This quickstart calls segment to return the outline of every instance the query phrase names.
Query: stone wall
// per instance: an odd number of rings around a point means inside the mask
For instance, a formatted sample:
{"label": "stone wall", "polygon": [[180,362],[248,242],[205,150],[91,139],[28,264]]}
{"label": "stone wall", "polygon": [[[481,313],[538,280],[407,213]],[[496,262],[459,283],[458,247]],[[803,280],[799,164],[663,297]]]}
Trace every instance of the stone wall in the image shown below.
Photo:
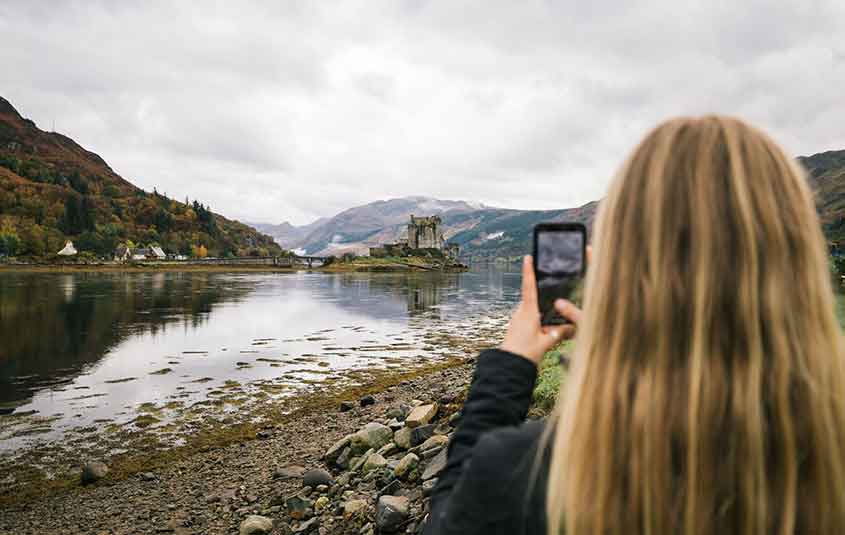
{"label": "stone wall", "polygon": [[441,220],[439,216],[423,217],[416,217],[411,215],[411,220],[408,226],[408,244],[411,249],[443,249],[443,233],[440,229]]}

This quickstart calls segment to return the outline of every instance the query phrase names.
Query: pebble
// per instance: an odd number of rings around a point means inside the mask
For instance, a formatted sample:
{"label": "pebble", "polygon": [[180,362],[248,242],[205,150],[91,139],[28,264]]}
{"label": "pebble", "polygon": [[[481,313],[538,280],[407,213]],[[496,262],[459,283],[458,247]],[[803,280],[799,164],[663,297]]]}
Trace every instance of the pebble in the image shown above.
{"label": "pebble", "polygon": [[376,402],[374,396],[370,395],[366,395],[359,399],[359,403],[361,407],[365,407],[367,406],[374,405]]}
{"label": "pebble", "polygon": [[343,505],[343,515],[344,519],[350,519],[355,516],[365,511],[367,507],[367,501],[360,499],[346,501]]}
{"label": "pebble", "polygon": [[349,401],[341,401],[339,407],[339,411],[342,412],[347,412],[353,409],[355,407],[354,406],[353,402]]}

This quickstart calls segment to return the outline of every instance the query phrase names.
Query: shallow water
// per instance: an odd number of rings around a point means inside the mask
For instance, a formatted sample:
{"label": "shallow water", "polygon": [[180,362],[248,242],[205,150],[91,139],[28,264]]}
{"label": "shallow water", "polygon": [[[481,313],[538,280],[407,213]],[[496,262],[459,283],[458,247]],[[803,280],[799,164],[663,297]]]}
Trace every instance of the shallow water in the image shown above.
{"label": "shallow water", "polygon": [[0,273],[0,406],[15,413],[0,418],[28,424],[0,426],[0,451],[62,436],[63,431],[111,422],[126,424],[141,414],[169,402],[183,406],[220,396],[228,387],[244,385],[272,386],[274,394],[294,395],[297,389],[350,369],[374,366],[400,367],[403,359],[437,359],[453,350],[431,341],[431,333],[467,332],[494,316],[500,318],[518,299],[520,278],[516,272],[490,268],[459,274],[175,273],[122,273],[28,274]]}

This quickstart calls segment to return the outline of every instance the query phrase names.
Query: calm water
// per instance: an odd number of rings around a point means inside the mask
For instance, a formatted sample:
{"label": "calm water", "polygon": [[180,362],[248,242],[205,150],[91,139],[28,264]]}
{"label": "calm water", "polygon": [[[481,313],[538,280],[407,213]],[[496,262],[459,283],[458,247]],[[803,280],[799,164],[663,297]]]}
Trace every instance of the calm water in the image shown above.
{"label": "calm water", "polygon": [[[0,274],[0,406],[17,414],[30,412],[50,418],[50,433],[97,422],[131,420],[133,406],[177,397],[189,401],[202,400],[212,390],[227,381],[246,383],[284,376],[296,381],[325,377],[327,373],[403,359],[437,358],[450,350],[425,340],[433,330],[444,332],[471,328],[472,323],[508,311],[519,297],[519,274],[492,268],[460,274],[374,274],[180,273],[128,274],[92,273],[66,274]],[[19,442],[0,433],[0,450]]]}

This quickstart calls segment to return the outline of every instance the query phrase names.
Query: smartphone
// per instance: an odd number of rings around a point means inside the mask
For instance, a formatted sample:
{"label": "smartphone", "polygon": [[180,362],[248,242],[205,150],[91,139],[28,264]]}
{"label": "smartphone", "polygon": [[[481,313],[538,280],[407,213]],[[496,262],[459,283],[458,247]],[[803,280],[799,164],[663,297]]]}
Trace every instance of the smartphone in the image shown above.
{"label": "smartphone", "polygon": [[555,300],[559,298],[569,299],[585,274],[586,262],[586,227],[580,223],[540,223],[534,227],[533,242],[533,265],[536,279],[539,307],[542,325],[553,325],[570,323],[567,319],[559,315],[554,307]]}

